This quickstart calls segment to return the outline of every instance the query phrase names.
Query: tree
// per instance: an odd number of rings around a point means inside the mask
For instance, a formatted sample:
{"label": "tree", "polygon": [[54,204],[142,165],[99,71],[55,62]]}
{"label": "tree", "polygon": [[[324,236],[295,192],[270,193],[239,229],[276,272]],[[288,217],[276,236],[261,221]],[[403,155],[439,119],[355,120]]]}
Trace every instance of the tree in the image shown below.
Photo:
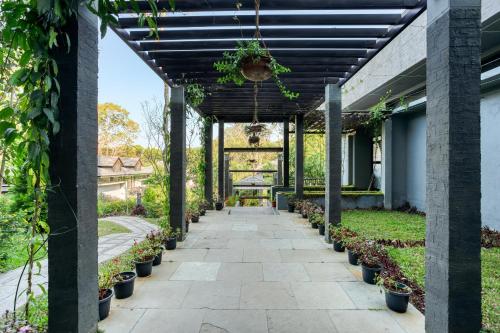
{"label": "tree", "polygon": [[100,155],[116,155],[120,147],[132,145],[136,139],[140,129],[139,124],[129,118],[129,112],[120,106],[112,103],[105,103],[98,106],[98,123],[99,139],[98,146]]}

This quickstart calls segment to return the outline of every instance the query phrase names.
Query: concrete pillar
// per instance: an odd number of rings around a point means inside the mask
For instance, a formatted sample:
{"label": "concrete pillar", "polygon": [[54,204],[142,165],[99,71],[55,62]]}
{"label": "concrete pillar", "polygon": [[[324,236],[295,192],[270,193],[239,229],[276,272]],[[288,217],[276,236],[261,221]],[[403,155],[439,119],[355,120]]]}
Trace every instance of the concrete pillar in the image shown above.
{"label": "concrete pillar", "polygon": [[289,155],[290,157],[289,138],[289,120],[287,119],[283,122],[284,126],[284,130],[283,137],[284,135],[283,154],[283,183],[284,187],[289,187],[290,185],[290,170],[289,166],[290,164],[290,160]]}
{"label": "concrete pillar", "polygon": [[225,154],[224,157],[224,188],[225,198],[229,197],[231,195],[230,186],[230,175],[229,171],[230,165],[230,159],[228,154]]}
{"label": "concrete pillar", "polygon": [[205,174],[204,195],[210,207],[213,207],[213,151],[212,153],[213,145],[212,146],[213,138],[213,126],[211,117],[205,117],[204,138],[204,148]]}
{"label": "concrete pillar", "polygon": [[296,141],[295,150],[295,192],[298,198],[303,198],[304,186],[304,114],[297,114],[295,120],[295,143]]}
{"label": "concrete pillar", "polygon": [[219,119],[218,140],[218,201],[223,202],[225,198],[224,177],[224,121]]}
{"label": "concrete pillar", "polygon": [[[341,189],[342,163],[341,159],[342,155],[342,124],[341,89],[338,85],[330,84],[325,87],[325,125],[326,133],[325,138],[326,142],[325,183],[325,228],[329,231],[329,225],[338,225],[341,221]],[[325,232],[325,240],[330,243],[331,240],[329,232]]]}
{"label": "concrete pillar", "polygon": [[352,168],[353,172],[353,183],[355,187],[364,190],[368,189],[373,171],[373,141],[371,136],[363,130],[360,130],[355,133],[353,144],[353,164]]}
{"label": "concrete pillar", "polygon": [[177,87],[173,87],[171,91],[171,125],[170,172],[170,193],[169,197],[170,203],[170,224],[172,228],[181,230],[181,235],[180,239],[184,239],[186,226],[185,225],[186,177],[186,128],[185,95],[184,87],[181,86]]}
{"label": "concrete pillar", "polygon": [[278,154],[277,171],[277,185],[283,185],[283,154]]}
{"label": "concrete pillar", "polygon": [[49,318],[48,328],[50,332],[88,333],[96,332],[98,319],[97,284],[98,269],[97,260],[97,146],[98,126],[97,122],[98,82],[98,25],[97,18],[82,6],[77,17],[71,17],[64,29],[71,41],[71,50],[67,53],[67,45],[60,40],[60,45],[54,53],[60,72],[58,79],[62,88],[59,103],[60,110],[59,119],[61,126],[60,132],[51,138],[50,153],[50,176],[54,186],[52,191],[48,191],[48,223],[52,232],[48,242],[48,280]]}
{"label": "concrete pillar", "polygon": [[481,329],[481,268],[480,251],[481,205],[480,104],[481,0],[428,1],[427,52],[427,218],[426,251],[426,333],[477,332]]}
{"label": "concrete pillar", "polygon": [[381,189],[384,194],[384,207],[387,209],[393,209],[392,202],[392,119],[387,119],[384,123],[382,129],[382,150],[381,148],[382,157],[381,164],[382,170]]}

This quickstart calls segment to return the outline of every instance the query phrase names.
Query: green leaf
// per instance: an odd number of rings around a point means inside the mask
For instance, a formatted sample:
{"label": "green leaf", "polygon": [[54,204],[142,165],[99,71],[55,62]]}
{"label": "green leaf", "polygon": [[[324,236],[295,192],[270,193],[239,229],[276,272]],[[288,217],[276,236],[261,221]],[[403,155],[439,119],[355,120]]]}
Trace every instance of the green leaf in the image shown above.
{"label": "green leaf", "polygon": [[26,80],[29,74],[29,70],[26,68],[22,68],[18,70],[11,76],[11,77],[9,81],[11,85],[18,86],[24,83]]}
{"label": "green leaf", "polygon": [[172,11],[175,11],[176,9],[176,5],[175,0],[169,0],[170,7]]}
{"label": "green leaf", "polygon": [[39,108],[35,108],[30,112],[28,114],[28,119],[32,120],[39,116],[40,114],[41,116],[42,110]]}
{"label": "green leaf", "polygon": [[2,119],[6,119],[12,117],[14,113],[14,109],[10,107],[3,108],[5,109],[0,110],[0,120]]}
{"label": "green leaf", "polygon": [[48,108],[43,108],[43,112],[47,117],[52,125],[55,121],[54,114],[53,110]]}
{"label": "green leaf", "polygon": [[60,131],[60,124],[57,120],[55,123],[54,121],[53,128],[53,135],[57,135]]}

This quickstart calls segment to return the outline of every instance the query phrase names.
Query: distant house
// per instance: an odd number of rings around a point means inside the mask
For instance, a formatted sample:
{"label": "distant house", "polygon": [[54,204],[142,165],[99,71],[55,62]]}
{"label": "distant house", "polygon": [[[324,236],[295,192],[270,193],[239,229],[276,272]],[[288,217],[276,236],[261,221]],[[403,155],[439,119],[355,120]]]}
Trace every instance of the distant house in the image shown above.
{"label": "distant house", "polygon": [[143,181],[151,176],[153,172],[152,167],[144,167],[140,158],[102,156],[98,156],[98,194],[111,198],[124,200],[130,196],[142,191],[144,187]]}

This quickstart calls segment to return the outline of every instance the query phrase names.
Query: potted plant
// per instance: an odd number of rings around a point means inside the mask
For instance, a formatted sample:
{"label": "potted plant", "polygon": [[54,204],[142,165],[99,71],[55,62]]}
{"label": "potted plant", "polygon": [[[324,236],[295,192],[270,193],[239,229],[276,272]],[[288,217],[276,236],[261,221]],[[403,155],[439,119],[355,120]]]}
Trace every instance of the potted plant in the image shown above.
{"label": "potted plant", "polygon": [[299,213],[302,215],[302,218],[308,218],[308,214],[310,207],[312,203],[308,201],[303,201],[302,206],[301,204],[301,209]]}
{"label": "potted plant", "polygon": [[381,251],[381,247],[376,243],[371,241],[367,241],[362,244],[361,250],[360,261],[361,261],[363,281],[369,284],[376,284],[376,278],[379,274],[382,268],[380,264],[379,256]]}
{"label": "potted plant", "polygon": [[348,260],[351,265],[359,265],[359,258],[361,251],[362,245],[366,241],[362,238],[358,236],[353,236],[355,237],[349,237],[343,240],[343,243],[345,247],[348,251]]}
{"label": "potted plant", "polygon": [[356,235],[354,233],[348,229],[340,225],[330,225],[330,234],[333,240],[333,247],[336,252],[343,252],[345,251],[345,247],[343,241],[345,239]]}
{"label": "potted plant", "polygon": [[135,242],[131,250],[131,252],[135,266],[137,275],[139,277],[145,277],[150,276],[152,272],[153,262],[156,255],[155,251],[152,247],[148,240],[146,240],[140,243]]}
{"label": "potted plant", "polygon": [[191,215],[191,222],[196,223],[200,222],[199,221],[199,218],[200,216],[198,212],[197,211],[193,211]]}
{"label": "potted plant", "polygon": [[149,242],[151,246],[151,247],[156,254],[153,262],[153,266],[157,266],[161,265],[162,261],[162,257],[164,248],[163,243],[163,236],[161,232],[159,231],[151,231],[146,237],[146,238]]}
{"label": "potted plant", "polygon": [[107,270],[110,274],[112,278],[113,290],[114,294],[117,299],[123,299],[129,297],[133,294],[134,288],[134,282],[137,275],[132,271],[133,267],[131,259],[129,255],[123,255],[113,259],[101,265],[100,270]]}
{"label": "potted plant", "polygon": [[410,287],[403,283],[394,279],[386,272],[382,272],[376,279],[377,284],[384,290],[385,294],[385,298],[386,304],[388,308],[396,312],[401,313],[405,313],[407,310],[409,301],[412,291]]}
{"label": "potted plant", "polygon": [[290,194],[288,197],[288,211],[289,213],[293,213],[295,210],[295,206],[296,198],[294,194]]}
{"label": "potted plant", "polygon": [[296,210],[300,213],[301,213],[303,206],[304,201],[302,200],[296,200],[295,205],[295,210]]}
{"label": "potted plant", "polygon": [[313,213],[309,215],[308,219],[310,223],[312,228],[314,229],[318,229],[319,228],[318,221],[318,213]]}
{"label": "potted plant", "polygon": [[215,206],[217,211],[221,211],[224,207],[224,205],[222,201],[217,201]]}
{"label": "potted plant", "polygon": [[113,286],[113,272],[110,267],[104,266],[99,269],[98,278],[98,285],[99,293],[98,291],[99,313],[99,320],[103,320],[108,317],[110,310],[111,303],[111,299],[113,295],[113,290],[111,289]]}
{"label": "potted plant", "polygon": [[177,239],[179,236],[179,230],[175,231],[174,231],[169,225],[162,230],[162,234],[165,247],[166,250],[175,250],[176,248],[177,243]]}
{"label": "potted plant", "polygon": [[320,213],[315,213],[316,219],[315,217],[315,221],[318,227],[319,235],[325,235],[325,221],[324,214]]}

